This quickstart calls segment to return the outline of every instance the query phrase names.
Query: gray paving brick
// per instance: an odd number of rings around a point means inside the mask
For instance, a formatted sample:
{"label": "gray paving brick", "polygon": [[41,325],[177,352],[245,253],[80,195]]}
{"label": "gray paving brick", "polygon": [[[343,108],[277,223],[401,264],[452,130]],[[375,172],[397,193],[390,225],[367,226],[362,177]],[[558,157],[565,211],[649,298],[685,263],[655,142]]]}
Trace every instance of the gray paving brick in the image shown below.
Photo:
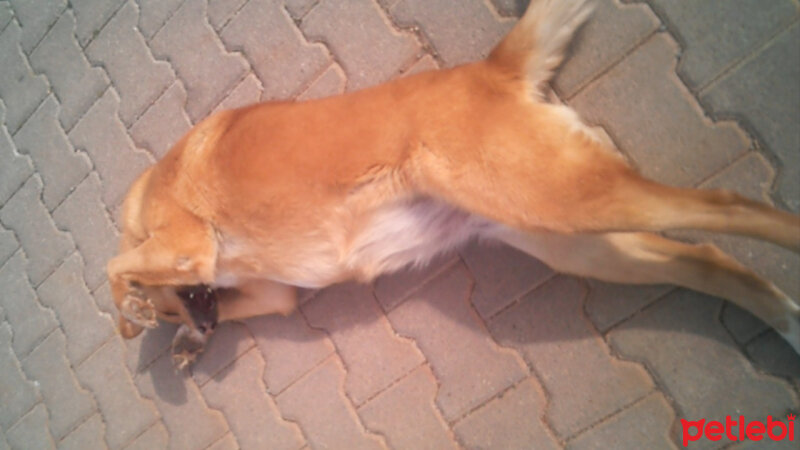
{"label": "gray paving brick", "polygon": [[6,437],[4,433],[0,433],[0,450],[10,450],[10,448],[6,440]]}
{"label": "gray paving brick", "polygon": [[202,386],[224,368],[228,366],[242,355],[255,346],[255,342],[244,325],[237,322],[222,323],[217,329],[201,355],[191,369],[192,377],[198,385]]}
{"label": "gray paving brick", "polygon": [[497,243],[472,243],[460,252],[476,281],[475,291],[472,296],[472,303],[483,318],[488,319],[518,298],[553,275],[553,271],[543,263],[511,247]]}
{"label": "gray paving brick", "polygon": [[230,424],[232,433],[237,437],[239,447],[243,449],[298,449],[304,444],[303,436],[297,425],[283,420],[274,400],[269,396],[261,379],[266,364],[256,349],[248,352],[231,365],[215,376],[202,388],[202,392],[210,407],[216,408],[223,412]]}
{"label": "gray paving brick", "polygon": [[318,2],[317,0],[284,0],[285,7],[290,13],[294,19],[299,20],[309,12]]}
{"label": "gray paving brick", "polygon": [[[347,368],[345,388],[349,398],[358,406],[412,370],[424,361],[424,356],[407,340],[397,336],[386,319],[373,295],[369,286],[353,283],[346,283],[327,288],[301,307],[311,327],[325,329],[336,346],[338,352]],[[362,345],[368,341],[371,345]]]}
{"label": "gray paving brick", "polygon": [[170,448],[204,448],[217,440],[228,431],[228,425],[220,412],[208,408],[199,390],[189,377],[176,372],[170,354],[166,353],[161,356],[147,369],[147,373],[136,375],[135,382],[143,394],[153,400],[161,415],[170,437]]}
{"label": "gray paving brick", "polygon": [[[798,401],[796,395],[787,383],[757,373],[747,360],[738,350],[730,337],[716,320],[721,301],[689,291],[680,290],[671,294],[614,330],[609,335],[611,344],[625,358],[635,359],[646,364],[682,413],[679,418],[691,419],[724,420],[725,416],[737,414],[762,420],[768,415],[782,416],[786,410],[795,407]],[[715,448],[713,441],[697,441],[697,448]]]}
{"label": "gray paving brick", "polygon": [[557,440],[545,426],[543,420],[546,404],[545,395],[540,385],[532,378],[528,378],[499,397],[493,399],[471,413],[455,425],[454,429],[461,443],[468,448],[521,448],[554,449],[560,448]]}
{"label": "gray paving brick", "polygon": [[106,280],[106,265],[109,259],[115,255],[117,250],[117,232],[101,199],[102,193],[102,184],[96,173],[92,173],[82,182],[75,189],[53,213],[53,218],[60,228],[68,230],[75,241],[85,263],[85,269],[83,275],[90,290],[97,288],[100,284]]}
{"label": "gray paving brick", "polygon": [[746,349],[754,364],[761,372],[791,379],[797,384],[800,384],[800,359],[789,345],[782,337],[773,331],[765,333],[748,343]]}
{"label": "gray paving brick", "polygon": [[134,339],[124,341],[127,349],[127,356],[126,361],[129,371],[134,374],[143,374],[148,372],[148,368],[156,359],[167,351],[171,346],[171,344],[177,330],[177,325],[170,323],[160,322],[158,327],[154,329],[144,331],[140,336]]}
{"label": "gray paving brick", "polygon": [[386,447],[382,439],[364,430],[355,411],[343,391],[343,386],[346,372],[338,358],[332,357],[276,397],[277,403],[285,418],[297,423],[303,431],[311,448],[345,448],[349,449],[382,448]]}
{"label": "gray paving brick", "polygon": [[747,311],[742,309],[731,303],[727,303],[723,305],[723,310],[721,316],[721,320],[725,328],[738,343],[743,344],[749,342],[757,336],[761,334],[769,328],[765,323]]}
{"label": "gray paving brick", "polygon": [[5,203],[33,172],[33,165],[28,156],[22,155],[18,152],[14,143],[5,126],[5,122],[6,112],[4,104],[0,100],[0,204]]}
{"label": "gray paving brick", "polygon": [[234,434],[230,432],[225,434],[222,438],[210,446],[207,450],[239,450],[240,448],[239,444],[236,440]]}
{"label": "gray paving brick", "polygon": [[[262,2],[248,2],[226,26],[220,35],[229,48],[242,49],[263,85],[264,89],[263,99],[285,99],[298,93],[301,87],[317,75],[328,63],[328,57],[322,46],[307,43],[279,2],[271,0]],[[270,34],[270,39],[266,41],[260,36]]]}
{"label": "gray paving brick", "polygon": [[483,0],[466,0],[459,3],[459,7],[453,7],[450,0],[399,0],[391,7],[390,14],[398,25],[405,27],[418,25],[426,37],[430,41],[445,64],[451,66],[476,60],[486,56],[491,50],[513,26],[515,19],[504,19],[497,16]]}
{"label": "gray paving brick", "polygon": [[[490,322],[489,327],[500,344],[518,349],[539,376],[544,387],[550,396],[550,405],[547,412],[549,422],[556,433],[563,438],[571,436],[617,410],[641,398],[654,388],[647,372],[639,365],[618,360],[612,356],[605,343],[582,315],[582,302],[586,292],[577,279],[566,277],[558,277],[524,297],[521,302],[501,313]],[[575,367],[591,367],[591,370],[574,370]]]}
{"label": "gray paving brick", "polygon": [[55,445],[49,430],[48,414],[44,404],[38,404],[10,429],[6,433],[6,438],[11,447],[15,449],[25,449],[38,450],[55,449]]}
{"label": "gray paving brick", "polygon": [[[341,65],[347,76],[347,90],[357,90],[393,78],[415,59],[420,51],[420,46],[412,34],[395,31],[379,6],[373,0],[322,0],[303,19],[301,28],[306,36],[312,41],[321,41],[325,43]],[[360,24],[358,27],[343,27],[335,25],[344,23]]]}
{"label": "gray paving brick", "polygon": [[214,112],[218,112],[222,110],[238,108],[256,103],[260,101],[263,92],[263,88],[260,81],[253,73],[249,74],[215,107]]}
{"label": "gray paving brick", "polygon": [[100,314],[85,284],[82,275],[83,269],[82,260],[77,252],[70,257],[51,275],[37,288],[37,293],[42,303],[56,312],[67,339],[67,355],[72,365],[76,366],[97,349],[115,333],[115,326],[108,316]]}
{"label": "gray paving brick", "polygon": [[109,0],[98,2],[95,0],[70,0],[71,8],[75,16],[76,24],[75,33],[81,47],[85,47],[99,32],[114,14],[121,6],[125,0]]}
{"label": "gray paving brick", "polygon": [[26,261],[20,250],[0,268],[0,283],[4,292],[0,299],[7,321],[13,329],[13,347],[15,354],[22,358],[31,351],[33,347],[58,326],[57,321],[52,311],[44,308],[40,305],[33,290],[28,282],[24,269]]}
{"label": "gray paving brick", "polygon": [[339,64],[332,64],[328,69],[307,88],[297,99],[301,101],[323,98],[343,93],[346,85],[347,79]]}
{"label": "gray paving brick", "polygon": [[105,422],[105,441],[112,448],[119,448],[129,442],[153,424],[159,418],[151,403],[140,396],[124,364],[124,347],[118,338],[113,338],[103,345],[76,368],[76,374],[81,383],[92,391],[97,403],[98,408]]}
{"label": "gray paving brick", "polygon": [[267,364],[267,368],[264,372],[264,381],[269,392],[274,395],[280,393],[301,376],[319,364],[334,351],[333,345],[321,331],[312,329],[307,325],[300,313],[296,312],[290,316],[284,317],[278,315],[257,317],[249,319],[245,322],[251,331],[260,350]]}
{"label": "gray paving brick", "polygon": [[23,54],[19,44],[21,32],[20,28],[16,21],[12,21],[0,35],[0,59],[3,63],[0,67],[0,96],[4,103],[6,110],[5,125],[11,134],[15,133],[27,117],[31,115],[45,96],[48,90],[48,85],[44,76],[34,74],[27,59]]}
{"label": "gray paving brick", "polygon": [[564,98],[570,98],[580,86],[623,57],[645,39],[659,28],[660,22],[646,5],[624,4],[616,0],[602,0],[594,2],[595,9],[590,19],[581,30],[570,49],[567,60],[559,70],[553,84],[560,95]]}
{"label": "gray paving brick", "polygon": [[41,399],[34,384],[25,377],[18,360],[12,348],[12,329],[8,323],[0,323],[0,377],[3,381],[0,385],[0,403],[3,407],[0,411],[0,427],[6,430],[32,408],[35,403]]}
{"label": "gray paving brick", "polygon": [[137,0],[140,10],[139,25],[137,26],[147,40],[151,39],[155,34],[177,10],[180,6],[183,0]]}
{"label": "gray paving brick", "polygon": [[190,118],[195,122],[206,116],[221,99],[244,77],[248,67],[247,63],[241,55],[228,53],[207,21],[206,14],[206,2],[185,2],[153,38],[150,44],[154,54],[169,60],[184,84],[187,94],[186,110]]}
{"label": "gray paving brick", "polygon": [[98,307],[102,312],[110,315],[115,323],[117,322],[118,312],[111,297],[109,282],[105,282],[91,293]]}
{"label": "gray paving brick", "polygon": [[400,335],[412,338],[423,353],[440,383],[436,401],[446,420],[453,421],[527,376],[527,371],[523,361],[513,352],[498,347],[492,340],[482,323],[469,304],[469,297],[473,284],[464,265],[457,265],[434,279],[387,315],[391,323]]}
{"label": "gray paving brick", "polygon": [[112,89],[108,89],[103,95],[90,109],[69,133],[69,138],[75,147],[85,151],[89,154],[102,181],[103,189],[103,202],[109,206],[116,205],[121,202],[130,185],[151,163],[152,159],[144,152],[137,149],[127,133],[117,114],[121,108],[119,95]]}
{"label": "gray paving brick", "polygon": [[16,18],[22,28],[22,33],[19,41],[23,50],[28,54],[30,53],[66,8],[67,4],[67,0],[10,0]]}
{"label": "gray paving brick", "polygon": [[104,433],[105,429],[102,418],[99,414],[94,414],[66,436],[58,443],[58,450],[84,450],[88,448],[95,449],[106,449],[108,448],[104,441]]}
{"label": "gray paving brick", "polygon": [[109,84],[109,80],[101,68],[91,67],[85,56],[74,35],[76,22],[71,10],[66,10],[30,56],[30,64],[38,72],[44,73],[48,79],[61,107],[59,116],[61,124],[68,131],[103,92]]}
{"label": "gray paving brick", "polygon": [[178,140],[191,128],[192,124],[182,107],[186,104],[186,93],[180,81],[176,81],[133,125],[130,129],[130,134],[137,146],[147,149],[159,159],[163,157]]}
{"label": "gray paving brick", "polygon": [[13,20],[14,14],[12,9],[10,3],[6,2],[2,2],[0,5],[0,34],[4,30],[7,25]]}
{"label": "gray paving brick", "polygon": [[434,58],[430,55],[426,54],[405,71],[404,76],[408,76],[427,71],[434,70],[439,68],[438,64]]}
{"label": "gray paving brick", "polygon": [[32,176],[23,186],[0,210],[0,220],[8,228],[13,230],[26,252],[28,258],[26,269],[30,283],[36,286],[57,267],[60,262],[75,248],[69,237],[57,229],[40,198],[42,190],[42,180],[37,176]]}
{"label": "gray paving brick", "polygon": [[0,266],[6,262],[19,248],[19,244],[14,236],[12,231],[7,230],[0,225]]}
{"label": "gray paving brick", "polygon": [[428,281],[458,262],[459,259],[457,254],[445,254],[436,258],[426,266],[421,268],[410,267],[403,269],[398,272],[382,276],[375,280],[373,289],[375,296],[381,305],[384,311],[390,311],[407,298]]}
{"label": "gray paving brick", "polygon": [[[734,116],[747,122],[755,134],[782,163],[777,188],[781,198],[796,212],[800,211],[800,140],[800,130],[796,123],[800,113],[800,88],[798,84],[785,81],[800,79],[800,25],[795,23],[746,63],[720,80],[702,94],[701,99],[718,116]],[[777,1],[762,10],[789,7],[790,2]],[[749,1],[754,5],[761,2]]]}
{"label": "gray paving brick", "polygon": [[246,2],[247,4],[247,0],[209,0],[208,5],[208,19],[210,24],[219,32]]}
{"label": "gray paving brick", "polygon": [[168,448],[169,442],[169,436],[163,423],[157,422],[140,435],[132,442],[124,447],[127,450],[143,450],[164,449]]}
{"label": "gray paving brick", "polygon": [[646,286],[640,286],[606,283],[594,280],[589,280],[590,290],[585,303],[585,310],[588,317],[601,333],[604,333],[633,314],[655,301],[674,287],[668,285]]}
{"label": "gray paving brick", "polygon": [[706,2],[699,0],[676,2],[665,0],[647,0],[669,25],[670,31],[676,33],[684,49],[678,69],[681,75],[693,89],[703,86],[723,71],[732,63],[748,54],[775,33],[798,17],[798,8],[795,2],[788,0],[779,0],[766,3],[758,0],[738,0],[723,2]]}
{"label": "gray paving brick", "polygon": [[92,63],[102,65],[110,77],[115,89],[119,92],[122,102],[119,108],[119,115],[126,126],[130,126],[140,114],[162,94],[174,82],[174,76],[168,64],[154,59],[143,37],[137,30],[139,10],[134,0],[128,0],[126,4],[115,14],[86,48],[86,54]]}
{"label": "gray paving brick", "polygon": [[91,163],[85,154],[81,154],[75,151],[68,140],[58,120],[58,116],[61,109],[54,97],[50,94],[29,119],[19,130],[14,137],[18,151],[30,155],[38,172],[41,174],[44,185],[44,189],[42,197],[46,207],[51,210],[64,200],[69,193],[89,172],[91,168]]}
{"label": "gray paving brick", "polygon": [[589,123],[602,125],[616,142],[639,166],[643,174],[658,181],[679,185],[693,185],[732,162],[749,148],[750,144],[741,130],[733,122],[713,123],[704,117],[703,112],[675,74],[673,62],[678,51],[677,44],[663,34],[656,34],[620,63],[569,101]]}
{"label": "gray paving brick", "polygon": [[22,367],[28,378],[35,380],[50,416],[49,424],[51,432],[55,439],[61,439],[70,431],[89,417],[95,410],[94,400],[91,395],[80,387],[66,357],[66,338],[60,330],[56,329],[22,360]]}
{"label": "gray paving brick", "polygon": [[406,377],[359,408],[358,412],[366,427],[383,435],[391,448],[423,449],[436,449],[457,448],[457,445],[448,426],[435,406],[435,397],[437,389],[437,381],[429,367],[424,365],[417,368]]}
{"label": "gray paving brick", "polygon": [[669,430],[674,420],[674,413],[664,395],[660,393],[653,393],[634,405],[612,416],[598,425],[576,437],[568,443],[567,448],[576,450],[605,449],[633,450],[644,449],[671,449],[676,448],[669,434]]}

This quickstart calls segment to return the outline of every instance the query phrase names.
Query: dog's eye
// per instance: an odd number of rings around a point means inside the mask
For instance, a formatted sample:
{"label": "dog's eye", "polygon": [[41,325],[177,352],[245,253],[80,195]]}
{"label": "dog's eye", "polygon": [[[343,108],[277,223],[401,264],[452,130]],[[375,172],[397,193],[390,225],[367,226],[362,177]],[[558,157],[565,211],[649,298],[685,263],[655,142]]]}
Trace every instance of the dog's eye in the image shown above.
{"label": "dog's eye", "polygon": [[204,334],[206,331],[206,327],[203,325],[201,325],[197,327],[198,331],[199,331]]}

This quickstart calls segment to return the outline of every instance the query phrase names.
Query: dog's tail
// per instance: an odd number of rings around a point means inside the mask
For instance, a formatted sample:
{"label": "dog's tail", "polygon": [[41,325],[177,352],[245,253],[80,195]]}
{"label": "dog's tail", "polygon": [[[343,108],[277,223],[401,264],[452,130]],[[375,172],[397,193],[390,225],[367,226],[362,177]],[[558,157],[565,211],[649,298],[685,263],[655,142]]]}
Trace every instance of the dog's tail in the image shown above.
{"label": "dog's tail", "polygon": [[575,32],[591,13],[592,7],[586,0],[532,0],[526,12],[509,34],[493,50],[487,59],[489,63],[513,75],[525,78],[531,91],[540,93],[543,84],[550,80],[555,70],[563,60],[566,48]]}

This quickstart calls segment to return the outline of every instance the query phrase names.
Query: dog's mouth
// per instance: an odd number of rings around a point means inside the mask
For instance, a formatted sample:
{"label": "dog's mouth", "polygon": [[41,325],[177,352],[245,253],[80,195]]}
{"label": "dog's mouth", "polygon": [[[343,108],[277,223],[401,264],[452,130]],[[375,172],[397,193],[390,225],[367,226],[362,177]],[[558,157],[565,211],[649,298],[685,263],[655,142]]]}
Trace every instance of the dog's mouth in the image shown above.
{"label": "dog's mouth", "polygon": [[177,289],[176,292],[182,303],[189,313],[196,329],[203,334],[211,333],[216,327],[218,322],[218,293],[210,285],[202,285],[186,286]]}

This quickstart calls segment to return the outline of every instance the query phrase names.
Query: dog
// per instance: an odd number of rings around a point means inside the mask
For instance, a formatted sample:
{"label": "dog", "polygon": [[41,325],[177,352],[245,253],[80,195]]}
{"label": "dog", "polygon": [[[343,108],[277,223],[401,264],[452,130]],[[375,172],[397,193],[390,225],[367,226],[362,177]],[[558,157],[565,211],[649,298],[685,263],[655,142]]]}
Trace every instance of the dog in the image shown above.
{"label": "dog", "polygon": [[777,288],[710,244],[691,245],[661,237],[659,231],[693,229],[750,236],[800,252],[800,218],[730,192],[675,188],[642,178],[607,141],[585,125],[570,107],[544,101],[547,83],[562,60],[571,37],[591,13],[585,0],[534,0],[518,23],[484,60],[450,69],[422,73],[349,94],[312,101],[263,103],[212,115],[193,128],[158,162],[133,183],[123,204],[120,252],[107,266],[122,337],[131,338],[162,320],[180,323],[172,353],[179,368],[191,363],[219,322],[266,314],[289,314],[297,306],[296,288],[320,288],[350,279],[366,282],[409,265],[419,265],[476,237],[499,240],[538,258],[557,271],[612,282],[638,284],[674,284],[732,301],[773,326],[800,354],[800,306]]}

